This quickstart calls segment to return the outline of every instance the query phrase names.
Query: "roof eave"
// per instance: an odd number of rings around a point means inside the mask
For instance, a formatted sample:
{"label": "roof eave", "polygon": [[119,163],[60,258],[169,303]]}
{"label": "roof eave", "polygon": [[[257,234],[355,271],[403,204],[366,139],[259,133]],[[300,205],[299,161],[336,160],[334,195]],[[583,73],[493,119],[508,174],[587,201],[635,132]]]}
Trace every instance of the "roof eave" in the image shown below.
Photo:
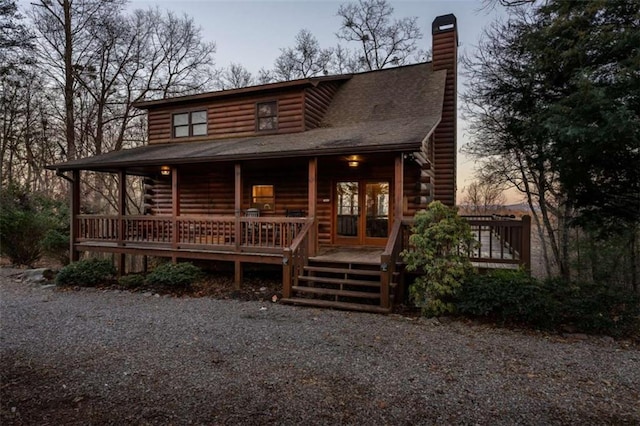
{"label": "roof eave", "polygon": [[197,164],[216,162],[257,160],[283,159],[285,158],[342,155],[358,153],[359,154],[370,154],[392,152],[409,152],[417,150],[422,146],[423,140],[417,140],[410,143],[404,142],[396,144],[361,146],[349,149],[344,147],[328,149],[324,149],[319,152],[313,149],[282,152],[277,151],[257,154],[253,153],[215,156],[210,157],[169,159],[160,161],[156,160],[142,161],[122,161],[106,165],[102,167],[96,164],[84,165],[81,164],[65,166],[65,162],[46,166],[47,169],[62,172],[77,170],[82,170],[102,172],[115,172],[119,170],[136,167],[147,167],[165,165],[174,165]]}
{"label": "roof eave", "polygon": [[192,95],[188,95],[162,99],[132,102],[132,105],[139,109],[149,109],[162,106],[166,106],[214,99],[273,91],[298,87],[317,86],[319,83],[327,81],[343,81],[351,78],[353,74],[344,74],[342,75],[317,77],[266,84],[235,89],[222,90]]}

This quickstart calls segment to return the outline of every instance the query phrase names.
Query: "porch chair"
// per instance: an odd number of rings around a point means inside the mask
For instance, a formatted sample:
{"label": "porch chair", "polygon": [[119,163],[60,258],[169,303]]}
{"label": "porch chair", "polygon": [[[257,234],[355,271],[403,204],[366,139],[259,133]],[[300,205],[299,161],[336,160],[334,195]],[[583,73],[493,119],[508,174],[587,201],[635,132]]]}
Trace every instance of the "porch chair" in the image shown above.
{"label": "porch chair", "polygon": [[[246,231],[242,233],[251,241],[255,240],[260,231],[260,227],[259,223],[253,222],[249,222],[245,225],[247,226]],[[250,208],[244,211],[245,217],[260,217],[260,210],[256,208]]]}
{"label": "porch chair", "polygon": [[286,209],[285,212],[285,216],[288,217],[305,217],[305,211],[301,209]]}

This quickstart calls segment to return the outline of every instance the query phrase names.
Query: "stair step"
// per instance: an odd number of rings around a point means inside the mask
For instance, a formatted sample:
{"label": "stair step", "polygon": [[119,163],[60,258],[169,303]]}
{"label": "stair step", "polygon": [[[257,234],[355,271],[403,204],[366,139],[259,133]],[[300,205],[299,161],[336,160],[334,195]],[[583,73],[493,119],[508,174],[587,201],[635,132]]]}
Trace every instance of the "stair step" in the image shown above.
{"label": "stair step", "polygon": [[358,291],[342,290],[322,288],[311,287],[301,286],[293,286],[292,290],[297,292],[314,294],[321,295],[326,295],[348,297],[357,298],[376,299],[380,299],[380,293],[364,292]]}
{"label": "stair step", "polygon": [[358,275],[365,276],[380,276],[380,270],[376,270],[354,269],[342,268],[322,267],[318,266],[305,266],[304,268],[306,271],[315,272],[331,273],[340,274]]}
{"label": "stair step", "polygon": [[379,287],[381,282],[377,281],[358,280],[350,279],[343,279],[338,277],[334,278],[325,277],[303,276],[298,276],[298,280],[302,281],[333,284],[339,285],[341,284],[345,285],[362,286]]}
{"label": "stair step", "polygon": [[354,303],[330,301],[317,299],[308,299],[291,297],[293,298],[286,298],[280,299],[280,302],[284,303],[319,307],[355,311],[377,313],[389,313],[392,309],[373,305],[367,305]]}

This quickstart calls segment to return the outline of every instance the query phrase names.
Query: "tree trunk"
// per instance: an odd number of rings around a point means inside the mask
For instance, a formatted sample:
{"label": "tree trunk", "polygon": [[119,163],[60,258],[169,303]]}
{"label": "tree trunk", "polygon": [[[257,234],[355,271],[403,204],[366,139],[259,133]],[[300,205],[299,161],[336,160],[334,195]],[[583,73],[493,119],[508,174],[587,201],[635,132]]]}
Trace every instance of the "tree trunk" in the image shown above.
{"label": "tree trunk", "polygon": [[64,98],[65,96],[65,125],[67,148],[67,159],[72,160],[76,158],[77,152],[75,140],[74,95],[73,51],[72,28],[71,13],[71,0],[63,0],[65,44],[64,51],[65,81]]}

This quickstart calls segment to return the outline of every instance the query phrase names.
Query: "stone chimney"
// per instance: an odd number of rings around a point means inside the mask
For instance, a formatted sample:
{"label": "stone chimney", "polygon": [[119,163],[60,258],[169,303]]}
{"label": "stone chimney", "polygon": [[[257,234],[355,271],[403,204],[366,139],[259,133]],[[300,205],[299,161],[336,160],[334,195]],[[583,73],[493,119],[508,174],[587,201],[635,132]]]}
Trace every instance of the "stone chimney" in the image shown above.
{"label": "stone chimney", "polygon": [[432,25],[432,66],[434,71],[445,69],[447,72],[441,121],[434,133],[433,152],[434,174],[434,199],[442,202],[447,205],[452,206],[456,204],[456,171],[457,145],[456,141],[457,121],[457,52],[458,42],[456,17],[451,14],[436,17]]}

